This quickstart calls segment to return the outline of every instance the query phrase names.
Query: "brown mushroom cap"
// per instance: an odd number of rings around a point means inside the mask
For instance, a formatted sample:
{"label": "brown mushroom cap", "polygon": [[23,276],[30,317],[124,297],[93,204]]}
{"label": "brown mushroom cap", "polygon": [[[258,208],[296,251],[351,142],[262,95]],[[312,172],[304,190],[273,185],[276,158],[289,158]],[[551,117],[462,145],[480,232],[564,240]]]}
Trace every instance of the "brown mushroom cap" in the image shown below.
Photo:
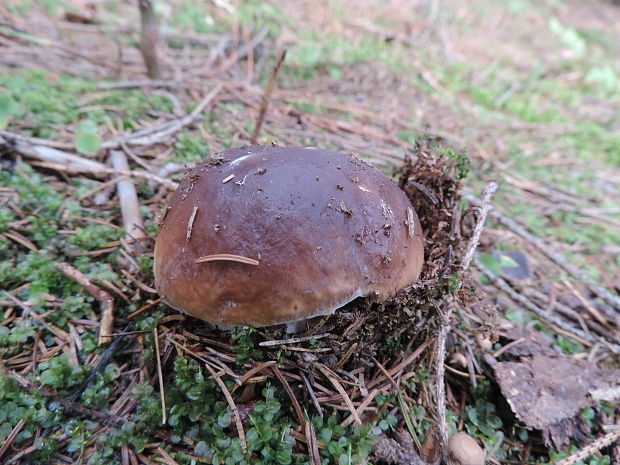
{"label": "brown mushroom cap", "polygon": [[[265,326],[301,320],[328,314],[359,296],[388,297],[417,280],[423,264],[423,239],[419,221],[406,195],[384,174],[353,156],[312,148],[252,146],[227,150],[195,166],[181,182],[160,224],[155,247],[155,284],[163,300],[180,311],[216,324]],[[195,263],[202,257],[213,255],[207,262]],[[236,262],[237,257],[246,257],[245,263]]]}
{"label": "brown mushroom cap", "polygon": [[455,461],[462,465],[485,465],[486,456],[485,452],[479,445],[476,440],[467,434],[462,432],[453,435],[448,442],[448,448]]}

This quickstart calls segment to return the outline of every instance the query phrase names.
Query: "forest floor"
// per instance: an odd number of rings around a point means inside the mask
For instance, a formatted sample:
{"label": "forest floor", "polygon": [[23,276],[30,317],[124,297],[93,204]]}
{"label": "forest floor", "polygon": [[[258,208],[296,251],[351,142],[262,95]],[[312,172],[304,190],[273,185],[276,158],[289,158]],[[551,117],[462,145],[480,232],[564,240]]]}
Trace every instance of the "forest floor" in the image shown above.
{"label": "forest floor", "polygon": [[[466,432],[478,440],[492,463],[620,464],[620,454],[620,100],[620,6],[606,1],[474,1],[242,2],[157,1],[161,79],[148,81],[138,45],[140,16],[133,2],[31,1],[10,0],[0,5],[0,462],[8,464],[379,463],[435,463],[441,453],[441,428]],[[469,172],[461,182],[464,239],[486,182],[499,185],[471,271],[458,284],[471,295],[456,300],[443,365],[441,334],[447,327],[445,310],[414,316],[416,331],[390,331],[379,349],[349,335],[327,334],[339,324],[327,320],[298,343],[272,341],[279,333],[245,328],[228,335],[163,306],[153,291],[152,252],[159,217],[186,167],[225,148],[249,145],[271,71],[280,51],[287,50],[257,141],[262,144],[311,145],[358,154],[387,173],[402,172],[406,157],[456,164],[449,173]],[[143,236],[131,240],[116,186],[134,179]],[[455,242],[454,271],[465,249]],[[438,371],[445,380],[445,394],[436,391]],[[109,160],[113,151],[130,165]],[[370,352],[362,362],[354,354]],[[428,241],[434,232],[425,224]],[[445,402],[445,418],[437,410]]]}

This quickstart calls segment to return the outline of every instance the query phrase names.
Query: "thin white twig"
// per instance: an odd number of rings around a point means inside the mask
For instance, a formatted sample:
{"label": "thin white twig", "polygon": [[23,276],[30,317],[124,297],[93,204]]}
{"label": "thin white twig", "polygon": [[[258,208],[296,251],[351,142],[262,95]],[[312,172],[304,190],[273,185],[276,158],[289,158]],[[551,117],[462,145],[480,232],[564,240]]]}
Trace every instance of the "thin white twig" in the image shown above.
{"label": "thin white twig", "polygon": [[225,85],[219,83],[215,88],[211,90],[191,113],[181,118],[170,121],[129,134],[125,135],[121,135],[109,141],[103,143],[102,148],[116,148],[122,143],[133,145],[150,145],[155,143],[164,142],[181,129],[192,124],[213,100]]}
{"label": "thin white twig", "polygon": [[[445,463],[450,464],[451,460],[448,453],[448,434],[445,413],[446,409],[445,400],[445,347],[447,336],[450,331],[450,320],[453,309],[451,302],[447,302],[447,308],[444,314],[440,314],[442,319],[437,337],[435,365],[436,377],[437,410],[438,424],[441,446],[441,450]],[[494,181],[489,181],[483,189],[478,218],[471,237],[468,243],[461,266],[459,273],[461,277],[469,267],[479,244],[480,237],[484,227],[485,220],[492,208],[491,203],[491,198],[498,188],[498,184]],[[459,279],[459,287],[463,284]]]}
{"label": "thin white twig", "polygon": [[[143,236],[145,229],[141,214],[137,193],[133,179],[129,178],[122,178],[117,183],[117,187],[125,235],[129,238],[135,239]],[[110,162],[115,169],[123,171],[129,171],[129,167],[124,151],[112,150],[110,153]]]}
{"label": "thin white twig", "polygon": [[461,273],[467,270],[474,256],[476,250],[478,246],[481,234],[484,228],[484,224],[489,213],[493,208],[490,202],[492,196],[497,191],[498,185],[495,181],[490,181],[485,185],[482,196],[478,219],[467,247],[461,266]]}
{"label": "thin white twig", "polygon": [[17,152],[31,159],[41,160],[43,165],[50,168],[71,173],[88,173],[98,176],[109,174],[141,178],[159,183],[174,191],[178,187],[178,183],[146,171],[142,170],[119,170],[110,168],[99,162],[42,145],[33,145],[24,141],[15,141],[15,148]]}
{"label": "thin white twig", "polygon": [[588,456],[598,452],[603,448],[611,444],[615,441],[620,439],[620,431],[613,431],[597,439],[555,464],[558,465],[573,465],[582,460]]}

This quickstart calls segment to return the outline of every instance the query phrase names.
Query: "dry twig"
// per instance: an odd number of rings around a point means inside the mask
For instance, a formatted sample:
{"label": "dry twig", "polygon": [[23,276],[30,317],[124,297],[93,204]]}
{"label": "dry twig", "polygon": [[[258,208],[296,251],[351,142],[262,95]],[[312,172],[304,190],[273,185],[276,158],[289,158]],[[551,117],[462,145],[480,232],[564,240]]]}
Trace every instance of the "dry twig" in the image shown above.
{"label": "dry twig", "polygon": [[272,93],[274,89],[277,76],[284,61],[286,54],[286,50],[282,50],[277,59],[269,79],[261,104],[258,117],[250,140],[251,144],[256,144],[257,140],[269,103]]}
{"label": "dry twig", "polygon": [[[496,211],[491,213],[491,217],[499,223],[523,238],[531,245],[578,281],[587,285],[590,289],[610,306],[614,307],[616,311],[620,311],[620,297],[612,293],[607,289],[601,286],[586,274],[566,261],[567,260],[540,239],[531,234],[515,221]],[[618,314],[614,311],[607,310],[606,315],[613,318]],[[468,200],[476,202],[475,198],[468,196]]]}
{"label": "dry twig", "polygon": [[[136,240],[144,235],[145,228],[140,211],[139,201],[133,179],[129,178],[123,178],[117,182],[117,187],[123,223],[123,228],[125,233],[128,238]],[[113,168],[122,171],[130,171],[124,152],[113,149],[110,153],[110,160]]]}
{"label": "dry twig", "polygon": [[267,347],[279,345],[283,345],[294,344],[312,340],[316,340],[324,338],[331,336],[331,333],[324,333],[324,334],[308,336],[291,338],[278,340],[272,340],[260,342],[259,346],[263,347]]}
{"label": "dry twig", "polygon": [[[445,314],[441,315],[442,319],[437,337],[436,354],[436,386],[437,406],[438,426],[441,444],[441,449],[443,457],[446,463],[450,463],[450,459],[448,455],[448,434],[445,416],[445,386],[444,382],[445,364],[445,344],[450,328],[450,320],[452,312],[452,305],[448,302]],[[492,208],[491,203],[491,198],[496,191],[498,186],[496,182],[492,181],[487,183],[483,191],[480,205],[478,218],[461,264],[460,275],[462,275],[469,267],[479,243],[480,237],[483,230],[486,218]]]}
{"label": "dry twig", "polygon": [[603,448],[608,446],[620,438],[620,430],[610,432],[578,450],[564,459],[556,463],[556,465],[573,465],[589,456],[598,452]]}
{"label": "dry twig", "polygon": [[[600,339],[576,327],[562,319],[557,315],[544,310],[523,295],[515,291],[506,280],[497,276],[490,271],[481,263],[475,259],[475,265],[489,280],[496,288],[508,294],[510,298],[526,307],[542,319],[546,321],[567,333],[590,343],[600,342]],[[604,340],[604,345],[614,352],[620,355],[620,345]]]}
{"label": "dry twig", "polygon": [[78,283],[99,302],[101,310],[100,326],[99,333],[99,345],[105,344],[111,342],[110,336],[113,332],[113,323],[114,301],[110,294],[94,284],[88,277],[78,270],[67,263],[56,263],[56,268],[68,278]]}

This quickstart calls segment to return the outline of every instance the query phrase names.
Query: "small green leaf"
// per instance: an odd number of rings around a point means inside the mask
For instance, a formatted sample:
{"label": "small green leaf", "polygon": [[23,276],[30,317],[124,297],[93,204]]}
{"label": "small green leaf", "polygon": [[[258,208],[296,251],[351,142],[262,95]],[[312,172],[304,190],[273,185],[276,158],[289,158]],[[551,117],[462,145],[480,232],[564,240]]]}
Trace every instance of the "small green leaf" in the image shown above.
{"label": "small green leaf", "polygon": [[97,131],[97,127],[96,125],[93,121],[89,120],[85,120],[80,123],[79,128],[79,132],[86,133],[96,133]]}
{"label": "small green leaf", "polygon": [[88,132],[77,132],[75,139],[75,145],[78,152],[82,154],[87,154],[95,152],[101,148],[102,143],[102,139],[98,135]]}
{"label": "small green leaf", "polygon": [[496,276],[500,275],[502,265],[493,255],[484,253],[479,255],[479,260],[490,272]]}
{"label": "small green leaf", "polygon": [[500,255],[500,262],[502,267],[519,267],[519,264],[511,257],[507,255],[501,254]]}
{"label": "small green leaf", "polygon": [[323,442],[327,443],[331,440],[332,436],[332,431],[328,428],[324,428],[322,429],[321,429],[318,436]]}
{"label": "small green leaf", "polygon": [[292,461],[292,457],[290,453],[286,451],[282,450],[277,453],[276,457],[277,463],[283,465],[287,465],[291,463]]}
{"label": "small green leaf", "polygon": [[17,102],[9,95],[5,94],[0,94],[0,117],[7,117],[16,115],[19,109]]}
{"label": "small green leaf", "polygon": [[207,445],[204,441],[200,441],[195,445],[194,449],[194,453],[199,456],[205,456],[208,450],[208,446]]}
{"label": "small green leaf", "polygon": [[197,400],[201,397],[202,391],[201,386],[197,385],[193,385],[187,390],[186,395],[190,400]]}
{"label": "small green leaf", "polygon": [[226,428],[230,425],[231,421],[231,414],[227,412],[227,413],[224,414],[218,417],[218,423],[222,428]]}

